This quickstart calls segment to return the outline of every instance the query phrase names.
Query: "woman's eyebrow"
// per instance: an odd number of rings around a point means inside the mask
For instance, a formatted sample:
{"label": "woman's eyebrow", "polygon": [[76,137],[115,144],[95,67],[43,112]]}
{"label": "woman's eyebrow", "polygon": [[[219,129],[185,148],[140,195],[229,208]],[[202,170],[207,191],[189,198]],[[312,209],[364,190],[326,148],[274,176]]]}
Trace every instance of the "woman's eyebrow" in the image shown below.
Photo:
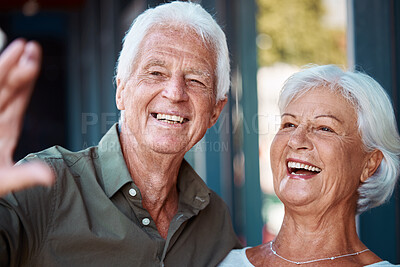
{"label": "woman's eyebrow", "polygon": [[315,116],[315,119],[323,117],[326,117],[331,118],[339,122],[339,123],[343,123],[343,121],[336,117],[337,116],[326,114],[321,114],[323,115],[319,115]]}
{"label": "woman's eyebrow", "polygon": [[285,116],[289,116],[295,118],[296,118],[296,116],[290,113],[283,113],[281,116],[281,118]]}

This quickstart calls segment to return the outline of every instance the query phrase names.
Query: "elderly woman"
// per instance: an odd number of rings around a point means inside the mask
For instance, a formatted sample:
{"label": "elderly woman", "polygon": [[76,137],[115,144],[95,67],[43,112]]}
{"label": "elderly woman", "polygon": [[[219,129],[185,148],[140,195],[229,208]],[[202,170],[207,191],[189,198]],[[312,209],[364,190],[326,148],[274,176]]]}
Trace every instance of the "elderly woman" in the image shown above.
{"label": "elderly woman", "polygon": [[279,105],[281,112],[281,126],[271,146],[271,164],[273,173],[275,193],[285,205],[285,216],[279,233],[272,242],[255,247],[232,251],[220,266],[292,266],[297,265],[318,266],[391,266],[390,262],[384,261],[366,247],[360,240],[356,231],[355,216],[371,208],[381,205],[391,196],[398,176],[400,142],[393,110],[390,100],[380,85],[370,77],[362,73],[350,71],[344,72],[334,65],[312,67],[295,74],[286,81],[280,96]]}

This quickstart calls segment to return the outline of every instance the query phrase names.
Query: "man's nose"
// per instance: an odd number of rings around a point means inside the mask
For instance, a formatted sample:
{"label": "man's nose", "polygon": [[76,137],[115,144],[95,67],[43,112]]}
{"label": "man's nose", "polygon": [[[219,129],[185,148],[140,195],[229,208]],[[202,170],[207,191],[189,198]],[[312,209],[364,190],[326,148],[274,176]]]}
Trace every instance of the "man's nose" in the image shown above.
{"label": "man's nose", "polygon": [[173,76],[166,82],[165,87],[164,87],[162,92],[162,96],[169,99],[170,101],[174,102],[178,102],[187,101],[188,99],[187,88],[186,83],[184,77],[177,76]]}
{"label": "man's nose", "polygon": [[299,150],[312,149],[313,145],[309,137],[309,129],[303,125],[299,125],[299,126],[295,128],[293,132],[291,134],[289,139],[288,146],[295,150]]}

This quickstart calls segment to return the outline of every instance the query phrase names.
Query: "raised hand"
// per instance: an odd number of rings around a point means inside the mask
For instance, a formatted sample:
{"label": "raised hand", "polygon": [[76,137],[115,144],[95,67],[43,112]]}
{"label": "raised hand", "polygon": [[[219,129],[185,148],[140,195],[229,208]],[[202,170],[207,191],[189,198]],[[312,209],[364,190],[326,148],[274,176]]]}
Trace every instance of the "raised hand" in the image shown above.
{"label": "raised hand", "polygon": [[40,70],[41,56],[41,48],[36,42],[27,42],[21,39],[17,39],[8,46],[0,56],[0,195],[3,195],[11,191],[18,190],[38,184],[49,185],[54,181],[53,173],[45,163],[35,162],[14,166],[12,158],[21,130],[24,114],[27,106],[36,80]]}

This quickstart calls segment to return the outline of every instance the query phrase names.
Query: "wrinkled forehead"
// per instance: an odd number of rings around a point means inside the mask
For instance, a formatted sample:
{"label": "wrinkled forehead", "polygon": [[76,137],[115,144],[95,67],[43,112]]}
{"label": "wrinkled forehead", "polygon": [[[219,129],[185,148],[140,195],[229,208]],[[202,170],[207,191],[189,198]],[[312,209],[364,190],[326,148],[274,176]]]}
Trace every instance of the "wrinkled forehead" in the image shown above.
{"label": "wrinkled forehead", "polygon": [[150,37],[157,34],[165,38],[169,38],[177,42],[186,42],[193,45],[200,43],[202,48],[208,51],[214,62],[217,62],[217,56],[215,47],[209,39],[203,33],[196,30],[193,26],[182,23],[174,22],[170,22],[168,23],[158,23],[151,26],[146,33],[140,43],[138,49],[137,54],[141,53],[144,47],[144,45]]}
{"label": "wrinkled forehead", "polygon": [[292,92],[287,92],[282,94],[279,100],[279,106],[282,112],[288,105],[297,100],[303,96],[307,94],[315,94],[317,95],[322,94],[326,95],[325,99],[328,100],[333,97],[346,101],[348,105],[350,105],[357,113],[359,108],[358,102],[356,98],[350,92],[339,86],[332,87],[334,86],[325,85],[327,86],[306,87],[298,88],[295,90],[290,91]]}
{"label": "wrinkled forehead", "polygon": [[339,91],[324,87],[321,87],[299,92],[293,97],[282,111],[281,114],[289,113],[301,116],[314,116],[319,117],[321,116],[339,118],[340,121],[346,121],[352,124],[358,122],[358,113],[356,107],[351,100],[350,100]]}

